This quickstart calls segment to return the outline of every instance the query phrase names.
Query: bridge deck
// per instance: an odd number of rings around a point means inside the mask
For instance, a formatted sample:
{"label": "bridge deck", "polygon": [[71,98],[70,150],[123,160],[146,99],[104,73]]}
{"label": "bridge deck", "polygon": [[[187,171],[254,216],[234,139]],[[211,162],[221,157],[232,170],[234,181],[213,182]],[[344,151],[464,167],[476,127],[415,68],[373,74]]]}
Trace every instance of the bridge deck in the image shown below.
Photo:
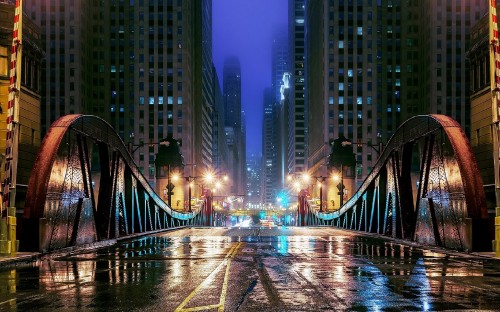
{"label": "bridge deck", "polygon": [[500,296],[499,260],[457,253],[448,253],[403,245],[393,241],[330,228],[296,228],[274,227],[270,228],[188,228],[149,236],[94,251],[76,254],[0,270],[0,284],[9,289],[0,293],[0,310],[7,309],[28,310],[34,307],[46,310],[96,310],[105,309],[109,311],[138,310],[185,311],[206,310],[249,311],[392,310],[497,309]]}

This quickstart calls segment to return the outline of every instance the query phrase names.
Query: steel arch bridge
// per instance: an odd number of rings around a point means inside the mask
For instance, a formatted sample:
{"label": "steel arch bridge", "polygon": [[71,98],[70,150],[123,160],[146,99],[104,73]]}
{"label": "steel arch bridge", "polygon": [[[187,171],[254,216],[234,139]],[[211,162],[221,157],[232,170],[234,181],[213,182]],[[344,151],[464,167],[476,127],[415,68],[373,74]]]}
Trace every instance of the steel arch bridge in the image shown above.
{"label": "steel arch bridge", "polygon": [[223,219],[214,212],[210,197],[205,197],[203,202],[190,213],[177,212],[167,205],[154,191],[135,164],[122,140],[111,126],[99,117],[82,115],[68,115],[60,118],[53,123],[43,141],[29,181],[23,217],[19,226],[21,249],[47,251],[124,237],[181,226],[196,225],[220,225]]}
{"label": "steel arch bridge", "polygon": [[357,191],[339,210],[333,213],[319,213],[304,193],[299,194],[298,220],[300,225],[330,225],[353,230],[364,231],[416,242],[460,250],[486,250],[491,248],[490,228],[483,185],[470,144],[460,125],[450,117],[442,115],[426,115],[413,117],[400,126],[388,143],[373,169]]}
{"label": "steel arch bridge", "polygon": [[[211,196],[204,197],[203,203],[191,213],[177,212],[167,205],[152,189],[133,161],[124,143],[108,123],[96,116],[68,115],[55,121],[44,139],[29,182],[24,213],[19,228],[22,249],[48,251],[183,226],[205,226],[224,225],[224,214],[213,209]],[[379,234],[391,237],[462,250],[489,249],[489,223],[483,186],[471,147],[459,124],[449,117],[441,115],[427,115],[412,118],[405,122],[391,138],[372,171],[355,194],[335,213],[319,213],[305,193],[300,193],[297,214],[298,226],[326,225]]]}

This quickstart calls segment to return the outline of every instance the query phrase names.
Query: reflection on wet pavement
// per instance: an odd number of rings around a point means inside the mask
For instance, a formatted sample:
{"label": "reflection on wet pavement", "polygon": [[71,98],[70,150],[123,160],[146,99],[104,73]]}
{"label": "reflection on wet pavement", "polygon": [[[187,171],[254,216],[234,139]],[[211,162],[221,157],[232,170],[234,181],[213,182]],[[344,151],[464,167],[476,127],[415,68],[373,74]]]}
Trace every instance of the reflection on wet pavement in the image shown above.
{"label": "reflection on wet pavement", "polygon": [[41,261],[11,269],[0,269],[0,310],[49,310],[172,311],[216,310],[237,311],[400,311],[404,310],[421,311],[477,309],[498,310],[500,299],[500,262],[493,259],[464,254],[423,249],[377,238],[362,236],[354,233],[327,228],[279,228],[191,228],[154,235],[99,250]]}

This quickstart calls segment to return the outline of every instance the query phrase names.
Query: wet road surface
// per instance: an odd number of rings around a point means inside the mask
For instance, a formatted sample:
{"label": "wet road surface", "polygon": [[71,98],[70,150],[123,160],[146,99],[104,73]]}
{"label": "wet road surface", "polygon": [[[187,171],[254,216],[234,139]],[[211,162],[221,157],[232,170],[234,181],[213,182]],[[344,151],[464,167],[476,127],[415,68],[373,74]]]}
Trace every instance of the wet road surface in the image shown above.
{"label": "wet road surface", "polygon": [[500,310],[500,261],[488,258],[452,252],[446,253],[404,245],[383,239],[363,236],[356,233],[326,228],[239,228],[184,229],[146,237],[90,252],[48,259],[12,268],[0,268],[0,311],[203,311],[385,311]]}

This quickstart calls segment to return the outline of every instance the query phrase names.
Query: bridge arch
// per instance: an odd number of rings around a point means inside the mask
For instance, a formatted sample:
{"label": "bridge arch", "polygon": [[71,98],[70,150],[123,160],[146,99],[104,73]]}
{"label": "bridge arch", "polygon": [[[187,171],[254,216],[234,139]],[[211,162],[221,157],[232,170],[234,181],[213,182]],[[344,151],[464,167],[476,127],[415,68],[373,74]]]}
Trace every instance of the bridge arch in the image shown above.
{"label": "bridge arch", "polygon": [[346,228],[376,233],[431,245],[435,245],[462,250],[481,250],[491,248],[489,229],[489,222],[482,180],[469,142],[459,123],[447,116],[434,114],[413,117],[402,124],[391,138],[373,169],[357,191],[336,213],[320,213],[308,205],[309,220],[313,223],[330,224]]}
{"label": "bridge arch", "polygon": [[103,119],[93,116],[75,114],[64,116],[55,121],[44,138],[29,181],[23,217],[19,228],[21,235],[21,250],[52,250],[134,235],[174,227],[212,222],[212,211],[207,211],[207,205],[202,205],[190,213],[179,212],[172,209],[158,196],[135,164],[122,140],[111,126]]}

